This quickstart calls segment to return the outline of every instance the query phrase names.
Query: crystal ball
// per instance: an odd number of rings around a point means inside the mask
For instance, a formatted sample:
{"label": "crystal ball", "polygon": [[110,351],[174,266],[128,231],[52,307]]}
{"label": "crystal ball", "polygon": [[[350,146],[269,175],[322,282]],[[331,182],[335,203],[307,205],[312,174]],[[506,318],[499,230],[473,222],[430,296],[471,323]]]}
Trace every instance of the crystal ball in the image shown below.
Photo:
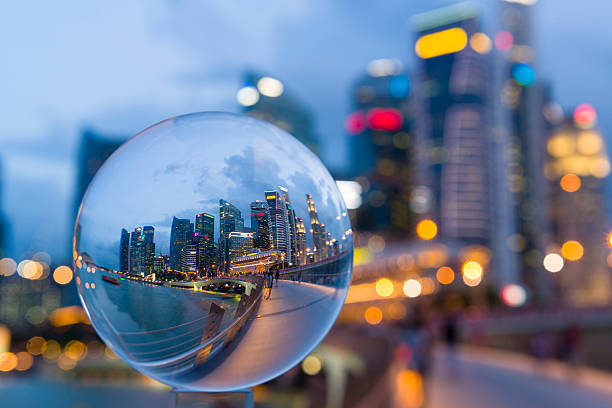
{"label": "crystal ball", "polygon": [[286,131],[253,117],[226,113],[204,112],[171,118],[142,131],[121,146],[102,166],[90,184],[79,211],[74,234],[74,267],[80,299],[93,326],[108,347],[136,370],[180,390],[219,392],[245,388],[270,380],[302,361],[324,337],[337,317],[345,299],[352,272],[353,233],[345,205],[335,182],[317,156]]}

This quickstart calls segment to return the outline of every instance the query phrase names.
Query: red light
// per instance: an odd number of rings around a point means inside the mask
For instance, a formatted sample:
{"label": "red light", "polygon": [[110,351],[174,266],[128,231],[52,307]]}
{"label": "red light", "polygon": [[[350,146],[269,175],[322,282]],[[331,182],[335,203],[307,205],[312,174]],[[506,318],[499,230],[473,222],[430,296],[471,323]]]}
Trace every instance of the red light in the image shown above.
{"label": "red light", "polygon": [[366,126],[366,121],[365,117],[363,113],[359,111],[350,114],[346,119],[344,124],[346,130],[349,134],[354,135],[358,134],[365,130]]}
{"label": "red light", "polygon": [[263,217],[265,215],[262,213],[257,213],[258,218],[259,217]]}
{"label": "red light", "polygon": [[513,37],[511,33],[507,31],[501,31],[494,37],[494,42],[497,49],[503,52],[508,51],[513,47],[514,43]]}
{"label": "red light", "polygon": [[591,105],[587,104],[580,104],[574,111],[574,115],[573,115],[575,123],[580,127],[592,127],[596,119],[596,111]]}
{"label": "red light", "polygon": [[402,128],[403,118],[399,110],[393,109],[373,108],[368,113],[367,119],[370,128],[374,130],[391,131],[397,131]]}
{"label": "red light", "polygon": [[255,213],[251,213],[251,216],[255,216]]}

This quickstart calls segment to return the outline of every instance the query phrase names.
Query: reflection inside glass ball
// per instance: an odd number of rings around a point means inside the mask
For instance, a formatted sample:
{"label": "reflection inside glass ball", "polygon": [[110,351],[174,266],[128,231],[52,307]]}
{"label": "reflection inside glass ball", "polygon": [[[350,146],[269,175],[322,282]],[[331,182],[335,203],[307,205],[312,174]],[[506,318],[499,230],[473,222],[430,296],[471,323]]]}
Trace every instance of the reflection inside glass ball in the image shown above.
{"label": "reflection inside glass ball", "polygon": [[81,205],[74,236],[74,265],[80,297],[94,328],[112,350],[140,372],[177,388],[207,391],[227,391],[251,386],[275,377],[301,361],[319,343],[336,319],[344,300],[352,271],[352,233],[345,206],[335,183],[317,157],[284,130],[253,118],[223,113],[200,113],[173,118],[155,125],[131,139],[109,158],[92,182]]}

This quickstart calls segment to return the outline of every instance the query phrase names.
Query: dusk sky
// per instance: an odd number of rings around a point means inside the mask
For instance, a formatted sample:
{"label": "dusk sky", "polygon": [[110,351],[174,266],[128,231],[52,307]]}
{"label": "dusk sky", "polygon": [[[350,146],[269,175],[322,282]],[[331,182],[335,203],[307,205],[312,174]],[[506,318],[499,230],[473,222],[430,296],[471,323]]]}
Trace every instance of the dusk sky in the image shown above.
{"label": "dusk sky", "polygon": [[[342,127],[343,118],[351,110],[350,85],[361,75],[368,60],[393,56],[403,60],[410,71],[416,63],[411,49],[414,39],[409,22],[411,15],[456,2],[448,1],[411,2],[396,0],[330,2],[321,0],[251,2],[241,1],[159,1],[85,3],[77,1],[54,3],[40,1],[4,4],[0,16],[0,41],[3,51],[3,62],[0,66],[0,112],[1,207],[10,225],[11,255],[18,258],[27,251],[43,250],[58,258],[69,256],[72,209],[76,179],[75,168],[80,132],[85,126],[112,135],[132,135],[154,123],[177,114],[209,110],[240,111],[234,96],[247,69],[280,78],[288,91],[311,110],[322,146],[323,159],[330,168],[341,170],[348,162],[347,138]],[[612,131],[612,105],[608,101],[608,78],[612,62],[611,28],[607,20],[612,8],[610,1],[540,0],[534,7],[534,35],[538,76],[551,84],[554,97],[567,110],[584,102],[593,104],[599,113],[599,123],[606,138]],[[494,2],[482,1],[486,33],[494,34],[498,27]]]}

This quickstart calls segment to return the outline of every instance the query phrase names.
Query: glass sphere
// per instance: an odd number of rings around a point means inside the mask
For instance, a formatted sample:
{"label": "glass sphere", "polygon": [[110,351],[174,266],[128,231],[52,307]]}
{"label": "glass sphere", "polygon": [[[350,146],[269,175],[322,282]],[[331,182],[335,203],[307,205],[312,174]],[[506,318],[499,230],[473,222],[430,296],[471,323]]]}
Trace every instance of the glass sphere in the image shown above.
{"label": "glass sphere", "polygon": [[89,186],[78,215],[74,239],[74,269],[80,298],[94,328],[107,345],[136,370],[181,390],[228,391],[252,386],[274,378],[300,362],[324,338],[343,306],[352,271],[352,233],[347,210],[335,182],[319,159],[307,148],[282,129],[252,117],[223,113],[198,113],[172,118],[150,127],[126,142],[105,162]]}

